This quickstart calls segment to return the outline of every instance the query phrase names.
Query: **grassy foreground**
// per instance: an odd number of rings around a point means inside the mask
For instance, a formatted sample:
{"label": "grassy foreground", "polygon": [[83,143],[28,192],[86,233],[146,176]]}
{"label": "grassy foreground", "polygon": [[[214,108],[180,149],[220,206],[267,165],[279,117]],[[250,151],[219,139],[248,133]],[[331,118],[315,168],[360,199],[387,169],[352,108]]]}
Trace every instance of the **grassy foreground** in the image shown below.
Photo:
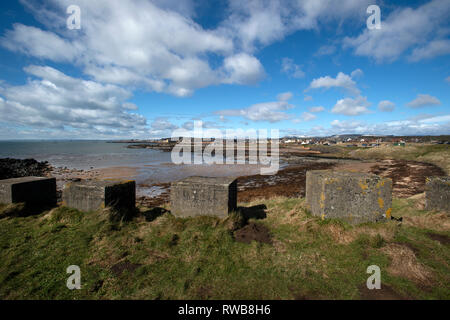
{"label": "grassy foreground", "polygon": [[[263,204],[267,206],[265,219],[252,219],[248,222],[266,226],[272,238],[267,244],[255,241],[249,243],[237,242],[232,233],[239,223],[238,214],[224,221],[209,217],[178,219],[167,213],[141,210],[141,214],[129,222],[111,223],[104,212],[84,213],[62,207],[30,217],[11,217],[0,219],[0,299],[359,299],[363,298],[450,299],[450,293],[450,219],[447,214],[435,212],[431,213],[415,209],[417,199],[394,200],[392,216],[403,216],[403,224],[391,221],[354,227],[337,221],[322,221],[305,212],[303,199],[275,198],[243,205],[247,207]],[[72,291],[66,288],[66,268],[70,265],[80,265],[82,289]],[[370,264],[381,267],[382,290],[366,290],[366,281],[369,276],[365,271]]]}

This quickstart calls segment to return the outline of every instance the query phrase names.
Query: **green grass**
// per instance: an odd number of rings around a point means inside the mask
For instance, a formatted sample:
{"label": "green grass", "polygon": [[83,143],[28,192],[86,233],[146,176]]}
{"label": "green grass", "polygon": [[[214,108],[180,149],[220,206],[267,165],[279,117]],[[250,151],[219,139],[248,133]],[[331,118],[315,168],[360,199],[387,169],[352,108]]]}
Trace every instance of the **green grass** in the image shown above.
{"label": "green grass", "polygon": [[[209,217],[181,219],[166,213],[149,222],[141,215],[128,222],[112,223],[104,212],[83,213],[62,207],[30,217],[7,217],[0,220],[0,299],[293,299],[298,298],[321,299],[360,299],[360,287],[365,285],[368,275],[365,271],[370,264],[378,265],[382,271],[382,286],[387,285],[403,297],[423,299],[450,299],[450,293],[447,285],[450,281],[450,245],[429,238],[429,232],[449,237],[448,216],[438,213],[427,213],[414,209],[413,200],[395,200],[392,215],[405,217],[402,226],[393,221],[353,226],[337,221],[323,221],[309,215],[305,209],[303,199],[274,198],[270,200],[241,205],[251,206],[264,203],[267,207],[265,219],[249,221],[262,224],[269,228],[273,240],[272,244],[236,242],[233,237],[233,223]],[[395,263],[389,253],[396,246],[414,252],[412,264],[403,263],[401,274],[390,271]],[[82,289],[72,291],[66,288],[66,268],[70,265],[80,265]],[[125,262],[134,267],[119,274],[110,270],[114,265]],[[427,272],[427,280],[417,280],[414,273],[416,267]],[[422,219],[426,215],[430,220],[445,219],[436,227]]]}

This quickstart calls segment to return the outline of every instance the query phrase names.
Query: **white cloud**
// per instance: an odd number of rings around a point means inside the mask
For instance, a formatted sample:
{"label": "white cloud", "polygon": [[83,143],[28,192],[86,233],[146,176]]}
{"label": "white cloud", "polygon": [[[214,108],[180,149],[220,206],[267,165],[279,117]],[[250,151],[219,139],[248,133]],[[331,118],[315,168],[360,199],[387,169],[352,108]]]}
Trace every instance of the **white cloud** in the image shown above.
{"label": "white cloud", "polygon": [[354,116],[369,113],[368,107],[371,106],[366,97],[359,96],[354,99],[352,98],[347,98],[338,100],[336,104],[333,108],[331,112],[333,113],[346,115],[350,116]]}
{"label": "white cloud", "polygon": [[280,93],[277,97],[278,100],[281,101],[286,101],[290,100],[293,96],[292,92],[286,92],[284,93]]}
{"label": "white cloud", "polygon": [[309,111],[313,113],[317,113],[322,112],[326,109],[322,106],[315,106],[317,107],[313,107],[309,108]]}
{"label": "white cloud", "polygon": [[449,76],[444,80],[449,83],[450,83],[450,76]]}
{"label": "white cloud", "polygon": [[259,60],[254,57],[244,53],[243,53],[228,57],[224,60],[224,68],[228,75],[224,82],[226,83],[249,84],[253,84],[261,80],[265,75],[264,70]]}
{"label": "white cloud", "polygon": [[238,46],[246,51],[253,51],[259,46],[264,46],[283,39],[286,36],[298,30],[305,30],[318,29],[319,23],[323,24],[327,24],[333,21],[343,22],[349,18],[360,17],[370,1],[368,0],[341,0],[337,8],[332,1],[304,0],[303,1],[291,0],[252,0],[246,1],[234,0],[230,0],[228,9],[230,14],[222,24],[222,31],[234,38]]}
{"label": "white cloud", "polygon": [[412,101],[407,104],[408,107],[413,108],[417,108],[429,106],[436,106],[441,104],[441,103],[438,98],[435,97],[428,94],[418,94],[418,96]]}
{"label": "white cloud", "polygon": [[362,70],[358,68],[359,69],[354,70],[351,74],[351,77],[354,78],[358,78],[362,76],[364,75],[362,74],[364,74]]}
{"label": "white cloud", "polygon": [[[250,54],[236,51],[232,38],[221,30],[205,30],[191,18],[191,5],[181,5],[182,9],[175,9],[180,6],[173,1],[167,3],[162,1],[152,2],[140,0],[118,1],[96,0],[98,1],[80,0],[76,2],[82,9],[82,30],[69,32],[62,26],[64,19],[58,19],[59,26],[49,22],[57,13],[66,18],[65,8],[73,2],[69,0],[49,0],[44,11],[37,2],[31,1],[26,2],[28,8],[52,30],[46,31],[33,27],[17,24],[2,37],[1,44],[10,50],[47,60],[72,63],[83,68],[84,72],[98,81],[142,88],[152,91],[169,93],[180,96],[191,95],[196,89],[222,83],[248,85],[263,79],[264,71],[260,62]],[[223,62],[213,69],[208,57],[212,53]]]}
{"label": "white cloud", "polygon": [[173,124],[166,118],[162,117],[157,117],[159,118],[154,119],[150,126],[153,131],[169,131],[169,132],[178,128],[178,126]]}
{"label": "white cloud", "polygon": [[395,108],[395,103],[392,102],[387,100],[384,100],[379,102],[378,107],[379,110],[385,112],[390,112],[394,110]]}
{"label": "white cloud", "polygon": [[242,109],[230,109],[217,111],[216,114],[222,116],[238,116],[243,117],[249,120],[256,121],[261,121],[276,122],[289,119],[292,116],[282,111],[284,111],[295,107],[285,101],[277,101],[275,102],[270,102],[255,104],[246,108]]}
{"label": "white cloud", "polygon": [[282,65],[281,70],[282,72],[287,74],[291,77],[296,78],[303,78],[306,74],[302,71],[300,66],[295,64],[293,60],[289,58],[283,58],[282,61]]}
{"label": "white cloud", "polygon": [[385,18],[382,17],[381,28],[372,30],[366,29],[357,37],[346,37],[343,42],[344,47],[348,47],[353,48],[356,55],[371,57],[379,62],[386,61],[393,61],[397,59],[404,53],[413,48],[414,50],[409,59],[414,61],[418,61],[425,58],[430,58],[436,55],[448,53],[448,45],[444,39],[448,37],[449,32],[448,28],[441,27],[448,22],[448,17],[450,14],[450,2],[446,0],[433,0],[415,9],[409,8],[400,8],[393,11]]}
{"label": "white cloud", "polygon": [[317,118],[317,116],[313,114],[308,112],[304,112],[301,117],[305,121],[311,121]]}
{"label": "white cloud", "polygon": [[449,115],[435,116],[428,117],[424,119],[410,120],[387,121],[379,123],[371,123],[371,124],[361,121],[346,121],[334,120],[331,122],[329,127],[319,126],[314,126],[309,130],[287,129],[282,131],[289,135],[316,136],[327,136],[343,134],[359,134],[382,135],[390,134],[395,135],[440,135],[448,133],[450,130],[450,113]]}
{"label": "white cloud", "polygon": [[443,40],[435,40],[428,43],[425,46],[416,48],[414,49],[409,58],[409,60],[416,62],[422,60],[429,59],[437,56],[450,54],[450,40],[447,39]]}
{"label": "white cloud", "polygon": [[353,94],[358,95],[360,92],[356,85],[355,81],[353,81],[351,77],[341,72],[340,71],[335,79],[329,76],[321,77],[313,80],[310,85],[308,89],[315,89],[324,88],[326,89],[334,87],[343,88],[347,90]]}
{"label": "white cloud", "polygon": [[345,121],[333,120],[331,123],[332,129],[336,129],[340,132],[353,132],[360,131],[364,126],[362,122],[356,121]]}
{"label": "white cloud", "polygon": [[128,136],[145,135],[146,127],[146,119],[142,116],[135,113],[129,113],[128,110],[136,110],[137,106],[127,101],[132,95],[129,91],[114,85],[105,85],[92,81],[88,81],[68,76],[54,68],[31,65],[25,68],[25,72],[38,79],[29,79],[25,85],[0,87],[0,93],[3,97],[0,104],[0,121],[20,126],[29,126],[37,128],[56,129],[61,131],[77,129],[79,133],[84,132],[93,135],[103,134],[108,135],[119,135],[124,134]]}
{"label": "white cloud", "polygon": [[316,115],[308,112],[303,112],[301,116],[298,118],[292,119],[293,124],[294,123],[298,123],[312,121],[316,119],[317,117]]}
{"label": "white cloud", "polygon": [[64,39],[52,32],[44,31],[35,27],[27,26],[18,23],[13,25],[13,30],[7,30],[2,38],[0,38],[0,45],[10,50],[22,53],[26,55],[36,57],[42,59],[49,59],[58,62],[70,62],[75,61],[82,51],[81,46],[77,43],[73,43]]}
{"label": "white cloud", "polygon": [[304,101],[312,101],[313,99],[313,97],[308,95],[307,94],[304,98]]}

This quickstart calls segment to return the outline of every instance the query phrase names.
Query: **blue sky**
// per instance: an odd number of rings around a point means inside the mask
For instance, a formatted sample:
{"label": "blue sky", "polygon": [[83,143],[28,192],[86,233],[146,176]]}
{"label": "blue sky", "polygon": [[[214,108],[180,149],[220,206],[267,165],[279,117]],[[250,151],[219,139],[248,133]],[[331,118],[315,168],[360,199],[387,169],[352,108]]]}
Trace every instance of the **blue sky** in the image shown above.
{"label": "blue sky", "polygon": [[[118,1],[58,0],[1,1],[0,38],[0,139],[97,139],[166,137],[179,128],[192,129],[193,121],[201,120],[206,128],[231,129],[279,129],[281,135],[316,136],[350,133],[411,135],[450,134],[450,0],[410,1],[342,0],[227,1],[125,0]],[[369,29],[367,7],[376,4],[381,8],[381,29]],[[69,29],[67,8],[73,4],[80,8],[80,29]]]}

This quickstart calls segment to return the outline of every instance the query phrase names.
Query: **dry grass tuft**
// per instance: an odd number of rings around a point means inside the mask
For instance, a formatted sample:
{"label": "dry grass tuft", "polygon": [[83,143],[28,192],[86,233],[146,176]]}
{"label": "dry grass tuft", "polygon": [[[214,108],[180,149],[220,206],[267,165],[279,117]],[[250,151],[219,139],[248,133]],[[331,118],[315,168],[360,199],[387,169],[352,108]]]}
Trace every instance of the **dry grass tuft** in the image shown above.
{"label": "dry grass tuft", "polygon": [[414,216],[407,216],[403,218],[403,222],[406,226],[410,226],[427,229],[439,231],[450,231],[450,218],[449,214],[445,213],[439,213],[427,212],[422,215]]}
{"label": "dry grass tuft", "polygon": [[413,250],[408,247],[404,245],[392,243],[380,249],[381,251],[389,256],[391,260],[391,263],[387,270],[391,275],[402,277],[411,280],[420,285],[429,286],[432,284],[432,273],[423,265],[418,261]]}
{"label": "dry grass tuft", "polygon": [[390,241],[394,238],[396,230],[396,226],[394,224],[386,223],[386,224],[379,226],[370,227],[366,226],[355,226],[348,230],[346,230],[341,226],[332,224],[327,226],[326,231],[332,238],[336,243],[343,244],[349,244],[358,239],[360,235],[367,235],[371,237],[375,237],[380,236],[385,240]]}

